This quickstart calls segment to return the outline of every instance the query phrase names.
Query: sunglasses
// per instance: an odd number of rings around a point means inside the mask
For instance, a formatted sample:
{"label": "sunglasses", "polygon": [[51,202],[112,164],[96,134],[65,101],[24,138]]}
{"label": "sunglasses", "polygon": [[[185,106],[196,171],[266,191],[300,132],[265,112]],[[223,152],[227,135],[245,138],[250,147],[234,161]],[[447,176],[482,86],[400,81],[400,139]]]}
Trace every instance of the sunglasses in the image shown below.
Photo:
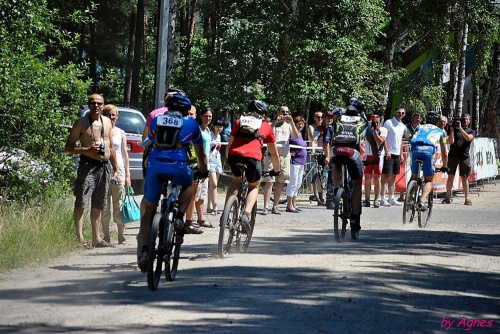
{"label": "sunglasses", "polygon": [[395,113],[402,114],[403,114],[404,116],[405,112],[404,112],[399,111]]}
{"label": "sunglasses", "polygon": [[93,101],[89,102],[89,105],[101,106],[104,104],[101,102],[100,102]]}

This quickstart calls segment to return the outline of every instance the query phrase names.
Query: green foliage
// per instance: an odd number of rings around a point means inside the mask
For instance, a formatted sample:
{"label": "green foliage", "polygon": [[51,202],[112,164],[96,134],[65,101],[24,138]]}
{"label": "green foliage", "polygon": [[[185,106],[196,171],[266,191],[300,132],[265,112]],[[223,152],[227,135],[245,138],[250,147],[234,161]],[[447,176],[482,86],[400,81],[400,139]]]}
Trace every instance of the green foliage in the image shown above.
{"label": "green foliage", "polygon": [[73,200],[63,194],[56,191],[49,196],[42,200],[35,200],[25,203],[18,202],[10,204],[0,203],[0,272],[35,263],[39,263],[51,258],[61,256],[80,247],[74,236],[74,228],[72,222]]}
{"label": "green foliage", "polygon": [[52,23],[54,14],[46,8],[46,3],[42,0],[23,2],[9,2],[5,1],[0,3],[0,75],[0,151],[4,152],[17,148],[27,151],[33,159],[39,160],[51,166],[51,174],[49,180],[33,173],[20,170],[11,165],[0,175],[0,195],[10,199],[23,199],[28,200],[39,194],[43,194],[53,187],[65,187],[73,174],[72,160],[65,154],[63,150],[68,131],[60,125],[72,124],[78,100],[84,99],[87,85],[80,79],[83,74],[82,68],[74,64],[56,65],[57,58],[47,58],[45,54],[46,48],[52,39],[61,39],[63,35],[55,29]]}

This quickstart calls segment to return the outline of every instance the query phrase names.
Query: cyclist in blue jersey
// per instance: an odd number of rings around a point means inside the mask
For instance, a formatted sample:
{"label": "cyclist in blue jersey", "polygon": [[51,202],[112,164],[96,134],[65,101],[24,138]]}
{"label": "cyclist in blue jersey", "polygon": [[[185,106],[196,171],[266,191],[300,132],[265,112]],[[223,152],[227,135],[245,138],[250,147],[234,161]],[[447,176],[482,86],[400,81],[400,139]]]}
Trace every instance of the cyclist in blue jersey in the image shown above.
{"label": "cyclist in blue jersey", "polygon": [[191,106],[190,100],[184,96],[177,94],[168,99],[167,104],[168,111],[155,117],[152,122],[148,135],[148,140],[150,147],[145,177],[144,192],[144,213],[141,219],[140,233],[142,241],[142,250],[138,260],[138,267],[144,272],[147,266],[147,258],[149,235],[156,208],[161,195],[163,184],[157,177],[161,175],[171,176],[171,182],[182,187],[178,199],[179,206],[177,215],[175,219],[175,228],[184,229],[184,233],[192,233],[199,234],[203,232],[199,227],[184,223],[184,215],[191,198],[193,186],[193,173],[187,164],[187,151],[190,143],[193,142],[198,164],[200,176],[208,176],[207,167],[207,159],[203,146],[203,142],[199,126],[195,120],[187,116]]}
{"label": "cyclist in blue jersey", "polygon": [[411,179],[414,180],[418,179],[418,165],[414,160],[419,159],[423,161],[423,165],[422,168],[425,184],[423,188],[421,200],[418,204],[420,210],[424,211],[428,209],[425,204],[427,202],[427,198],[432,189],[432,182],[435,171],[435,167],[434,165],[435,159],[434,155],[436,151],[436,147],[439,143],[441,149],[443,164],[443,169],[446,170],[447,162],[446,140],[447,136],[445,131],[437,126],[436,125],[440,120],[440,115],[435,112],[429,112],[427,115],[426,124],[417,127],[410,141],[412,149],[411,151],[412,155],[411,169],[412,173]]}

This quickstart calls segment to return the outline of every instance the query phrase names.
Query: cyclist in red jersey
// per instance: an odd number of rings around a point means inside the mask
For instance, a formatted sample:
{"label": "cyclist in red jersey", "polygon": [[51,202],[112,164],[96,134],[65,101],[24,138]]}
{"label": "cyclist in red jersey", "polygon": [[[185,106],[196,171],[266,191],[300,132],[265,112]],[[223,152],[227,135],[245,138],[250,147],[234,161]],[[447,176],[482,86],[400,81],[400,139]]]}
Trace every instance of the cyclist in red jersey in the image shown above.
{"label": "cyclist in red jersey", "polygon": [[239,163],[247,166],[245,173],[248,183],[248,193],[244,211],[241,217],[242,227],[246,231],[250,230],[250,213],[257,199],[259,186],[262,174],[262,168],[261,161],[263,157],[262,153],[263,141],[266,141],[268,150],[271,156],[274,171],[270,175],[275,176],[280,174],[280,163],[276,145],[276,139],[269,123],[262,120],[269,112],[266,104],[262,101],[254,100],[248,105],[248,112],[237,120],[232,129],[228,145],[228,156],[227,161],[233,174],[233,179],[229,187],[226,198],[226,203],[231,195],[237,195],[240,184],[241,170],[235,165]]}

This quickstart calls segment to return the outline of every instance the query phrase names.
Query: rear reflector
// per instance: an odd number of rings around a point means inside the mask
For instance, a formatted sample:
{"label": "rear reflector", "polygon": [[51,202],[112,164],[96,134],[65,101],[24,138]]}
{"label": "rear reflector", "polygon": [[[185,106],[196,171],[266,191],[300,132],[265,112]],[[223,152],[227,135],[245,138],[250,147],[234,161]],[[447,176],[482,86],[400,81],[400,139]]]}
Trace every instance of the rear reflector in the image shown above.
{"label": "rear reflector", "polygon": [[143,153],[144,151],[144,147],[137,144],[140,142],[136,141],[127,141],[127,151],[130,153]]}

